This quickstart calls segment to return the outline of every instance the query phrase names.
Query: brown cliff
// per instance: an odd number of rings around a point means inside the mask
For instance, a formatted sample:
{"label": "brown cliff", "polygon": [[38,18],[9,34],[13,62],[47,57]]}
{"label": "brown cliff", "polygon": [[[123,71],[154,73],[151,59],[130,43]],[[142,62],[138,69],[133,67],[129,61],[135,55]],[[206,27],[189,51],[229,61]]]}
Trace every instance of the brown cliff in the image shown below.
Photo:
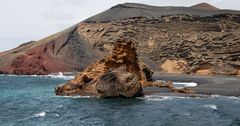
{"label": "brown cliff", "polygon": [[87,19],[86,20],[63,31],[38,41],[33,41],[23,44],[16,48],[0,54],[0,72],[14,74],[46,74],[58,72],[75,72],[84,70],[90,64],[102,58],[107,55],[112,51],[114,43],[120,38],[124,38],[134,41],[136,46],[139,57],[148,65],[156,70],[161,70],[162,72],[183,73],[217,74],[232,75],[239,75],[240,71],[240,62],[239,58],[240,46],[240,12],[229,10],[203,10],[190,7],[159,7],[140,4],[127,3],[117,5],[106,11]]}
{"label": "brown cliff", "polygon": [[125,37],[137,41],[137,51],[140,57],[148,58],[148,61],[153,61],[163,72],[180,73],[218,74],[231,75],[239,75],[240,63],[239,57],[240,47],[240,23],[240,15],[226,14],[221,15],[216,15],[208,17],[191,16],[185,15],[164,16],[158,19],[150,19],[143,17],[130,18],[106,23],[83,23],[79,26],[82,27],[81,33],[89,39],[89,41],[94,42],[95,48],[102,48],[106,50],[112,50],[112,43],[119,37]]}

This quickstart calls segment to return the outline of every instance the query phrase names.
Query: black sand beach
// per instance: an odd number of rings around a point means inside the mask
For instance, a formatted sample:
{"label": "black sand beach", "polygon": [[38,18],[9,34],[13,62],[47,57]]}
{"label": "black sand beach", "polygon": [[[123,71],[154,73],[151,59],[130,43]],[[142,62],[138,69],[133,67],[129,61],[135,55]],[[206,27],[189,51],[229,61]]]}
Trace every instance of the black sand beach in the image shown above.
{"label": "black sand beach", "polygon": [[240,77],[228,76],[208,76],[194,75],[174,74],[168,74],[156,72],[153,76],[154,79],[159,80],[171,81],[180,82],[194,82],[198,84],[199,85],[190,89],[192,89],[197,92],[195,93],[197,94],[186,94],[172,93],[170,92],[166,89],[162,89],[157,87],[155,88],[153,87],[149,88],[145,88],[144,91],[146,94],[151,93],[163,95],[168,95],[187,96],[193,96],[191,97],[198,96],[216,95],[233,96],[240,96]]}

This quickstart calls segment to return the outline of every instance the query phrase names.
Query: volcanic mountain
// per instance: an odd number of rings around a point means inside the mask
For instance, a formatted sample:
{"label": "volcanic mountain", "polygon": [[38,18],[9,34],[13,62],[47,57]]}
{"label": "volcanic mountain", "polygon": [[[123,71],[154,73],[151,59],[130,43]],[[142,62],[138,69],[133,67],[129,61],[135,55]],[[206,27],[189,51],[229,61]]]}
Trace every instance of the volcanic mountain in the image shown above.
{"label": "volcanic mountain", "polygon": [[201,3],[197,4],[190,7],[204,10],[219,10],[219,9],[207,3]]}
{"label": "volcanic mountain", "polygon": [[90,64],[102,58],[111,52],[114,43],[120,38],[127,39],[134,42],[140,59],[148,65],[156,70],[160,70],[164,72],[221,74],[235,75],[240,74],[240,11],[216,9],[208,4],[202,4],[189,7],[161,7],[132,3],[126,3],[124,4],[119,4],[101,13],[87,19],[65,30],[40,40],[27,42],[14,49],[0,53],[0,73],[17,74],[46,74],[58,72],[72,72],[81,71]]}

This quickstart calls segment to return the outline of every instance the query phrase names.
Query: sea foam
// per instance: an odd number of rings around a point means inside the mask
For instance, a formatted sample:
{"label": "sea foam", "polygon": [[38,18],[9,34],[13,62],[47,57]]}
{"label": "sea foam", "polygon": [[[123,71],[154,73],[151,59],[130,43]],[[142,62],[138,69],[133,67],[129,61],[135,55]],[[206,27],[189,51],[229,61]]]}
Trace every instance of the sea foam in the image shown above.
{"label": "sea foam", "polygon": [[147,95],[143,97],[138,97],[138,99],[142,99],[152,101],[164,101],[176,99],[187,99],[191,97],[174,96],[167,96],[153,95]]}
{"label": "sea foam", "polygon": [[79,96],[56,96],[54,97],[59,97],[62,98],[60,97],[65,98],[95,98],[97,97],[89,96],[83,96],[77,95]]}
{"label": "sea foam", "polygon": [[215,110],[217,110],[217,106],[213,104],[206,104],[208,105],[203,105],[203,107]]}
{"label": "sea foam", "polygon": [[65,75],[61,72],[59,72],[56,74],[42,75],[20,75],[8,74],[4,75],[6,74],[0,74],[0,76],[7,76],[22,77],[35,77],[50,78],[54,78],[59,79],[70,80],[74,78],[76,76],[72,75]]}
{"label": "sea foam", "polygon": [[230,96],[216,95],[211,95],[211,98],[225,98],[229,99],[240,100],[240,97],[238,96]]}
{"label": "sea foam", "polygon": [[46,116],[46,112],[42,112],[34,114],[34,117],[42,117]]}
{"label": "sea foam", "polygon": [[74,76],[66,75],[64,75],[61,73],[57,75],[46,75],[43,77],[56,78],[67,80],[70,80],[74,78]]}
{"label": "sea foam", "polygon": [[[198,85],[196,82],[172,82],[174,87],[178,89],[190,87],[194,87]],[[165,82],[167,81],[161,80],[157,80],[156,81],[161,82]]]}

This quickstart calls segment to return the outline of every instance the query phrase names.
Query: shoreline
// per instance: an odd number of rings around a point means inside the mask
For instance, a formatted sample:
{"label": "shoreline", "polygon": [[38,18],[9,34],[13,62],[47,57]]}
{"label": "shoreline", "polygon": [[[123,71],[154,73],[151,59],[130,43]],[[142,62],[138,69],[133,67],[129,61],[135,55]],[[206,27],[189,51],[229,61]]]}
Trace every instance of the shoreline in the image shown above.
{"label": "shoreline", "polygon": [[[166,74],[158,72],[155,72],[154,76],[153,74],[153,79],[158,80],[172,81],[189,82],[194,82],[198,84],[196,87],[191,87],[192,90],[196,91],[196,93],[191,95],[201,94],[199,95],[215,95],[234,96],[240,96],[240,77],[234,76],[229,76],[217,75],[211,76],[195,75],[177,74]],[[153,91],[153,93],[163,93],[159,91],[161,90],[153,89],[155,90],[148,90],[149,92]]]}
{"label": "shoreline", "polygon": [[[213,95],[234,96],[240,96],[240,77],[238,76],[234,76],[214,75],[209,75],[211,76],[203,75],[199,75],[193,74],[195,75],[181,74],[171,74],[159,72],[155,72],[153,76],[153,79],[158,80],[170,81],[177,82],[194,82],[198,84],[196,87],[191,87],[189,88],[197,92],[192,94],[176,93],[172,92],[167,89],[163,88],[155,87],[144,87],[143,89],[144,94],[148,95],[149,94],[156,94],[162,96],[174,96],[195,97],[204,97]],[[17,75],[5,74],[1,74],[1,76],[26,76],[43,77],[58,78],[69,79],[73,79],[68,76],[74,76],[74,73],[69,73],[65,74],[64,73],[59,76],[59,74],[53,74],[45,76],[31,75]]]}

